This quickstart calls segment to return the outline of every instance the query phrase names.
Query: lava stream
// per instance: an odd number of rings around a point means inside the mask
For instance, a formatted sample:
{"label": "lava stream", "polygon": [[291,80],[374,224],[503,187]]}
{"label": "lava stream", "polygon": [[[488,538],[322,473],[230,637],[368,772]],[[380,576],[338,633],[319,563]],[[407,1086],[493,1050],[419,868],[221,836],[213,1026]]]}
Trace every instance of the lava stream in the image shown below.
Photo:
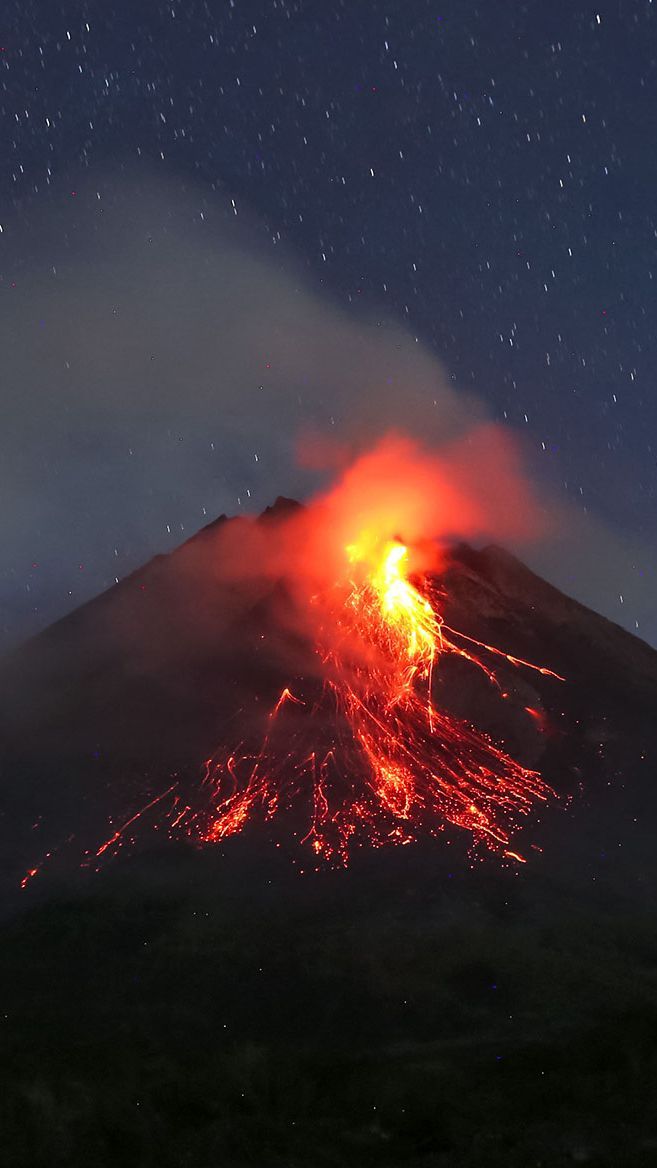
{"label": "lava stream", "polygon": [[482,669],[492,682],[495,673],[460,641],[502,656],[512,664],[549,672],[446,629],[438,609],[439,598],[425,578],[410,577],[408,547],[398,539],[380,540],[367,532],[346,548],[344,576],[332,589],[312,598],[318,619],[316,653],[321,665],[322,683],[318,694],[308,701],[285,687],[270,715],[267,733],[257,749],[242,748],[213,756],[206,765],[205,785],[209,800],[202,811],[188,809],[179,824],[190,836],[216,842],[243,830],[256,816],[269,820],[284,812],[306,818],[302,836],[318,857],[347,864],[352,846],[412,842],[420,833],[436,834],[449,825],[468,831],[474,842],[522,862],[523,857],[507,847],[519,817],[527,814],[536,800],[545,801],[552,793],[539,774],[521,765],[476,729],[434,706],[432,677],[444,654],[457,654]]}

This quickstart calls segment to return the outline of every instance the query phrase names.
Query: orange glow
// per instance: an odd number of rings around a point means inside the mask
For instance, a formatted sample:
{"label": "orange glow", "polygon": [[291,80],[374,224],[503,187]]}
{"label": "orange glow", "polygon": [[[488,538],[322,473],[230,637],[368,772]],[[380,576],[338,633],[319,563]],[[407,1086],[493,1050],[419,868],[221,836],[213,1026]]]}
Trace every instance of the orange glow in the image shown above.
{"label": "orange glow", "polygon": [[[439,624],[430,603],[421,596],[408,579],[408,548],[400,541],[388,541],[380,548],[369,533],[345,549],[350,563],[364,567],[366,585],[371,589],[379,607],[382,627],[389,637],[397,643],[396,648],[417,666],[431,664],[434,659],[439,632]],[[355,587],[351,599],[356,608],[362,603],[362,591]]]}
{"label": "orange glow", "polygon": [[[442,619],[446,596],[437,582],[445,545],[455,538],[519,535],[535,524],[530,493],[519,472],[516,451],[500,432],[489,426],[436,456],[401,435],[390,435],[342,469],[338,481],[303,509],[286,511],[263,522],[242,520],[222,527],[215,544],[192,545],[187,554],[211,587],[257,581],[262,598],[284,591],[290,606],[272,604],[270,615],[294,644],[286,683],[265,717],[254,707],[259,729],[249,733],[252,715],[247,712],[241,741],[222,744],[206,763],[202,780],[194,790],[176,780],[137,811],[111,823],[104,842],[85,853],[90,864],[121,851],[146,824],[199,842],[218,843],[264,821],[278,843],[285,833],[310,849],[317,862],[347,864],[354,848],[404,844],[459,828],[477,845],[519,863],[525,858],[508,846],[520,820],[553,794],[537,772],[522,765],[480,731],[441,708],[436,683],[444,660],[452,654],[466,660],[497,686],[496,664],[534,670],[549,678],[559,675],[450,628]],[[540,724],[541,713],[527,706],[528,715]]]}
{"label": "orange glow", "polygon": [[[317,857],[346,864],[353,846],[409,843],[421,834],[435,834],[450,826],[467,830],[475,842],[519,863],[525,859],[507,846],[518,817],[527,814],[535,800],[545,801],[551,792],[537,773],[520,765],[475,729],[434,706],[433,675],[443,655],[453,653],[468,659],[495,682],[494,670],[447,634],[440,612],[440,596],[427,573],[412,574],[413,549],[394,534],[393,524],[377,525],[371,521],[343,546],[341,571],[336,579],[312,596],[317,655],[321,663],[321,693],[314,702],[304,702],[285,687],[270,715],[268,734],[255,753],[247,749],[210,760],[205,776],[212,792],[209,810],[187,823],[189,833],[213,842],[241,831],[254,816],[271,820],[281,809],[308,806],[309,824],[302,841],[309,843]],[[484,654],[496,654],[517,666],[537,667],[475,641]],[[319,529],[327,532],[325,512]],[[414,558],[422,564],[426,549]]]}

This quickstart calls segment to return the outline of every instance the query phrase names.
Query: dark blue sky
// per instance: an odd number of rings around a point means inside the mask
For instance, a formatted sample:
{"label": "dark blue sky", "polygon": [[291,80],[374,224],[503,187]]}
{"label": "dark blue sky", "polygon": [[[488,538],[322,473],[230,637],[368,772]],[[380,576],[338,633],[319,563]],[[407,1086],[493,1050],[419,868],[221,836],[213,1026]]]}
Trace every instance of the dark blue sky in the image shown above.
{"label": "dark blue sky", "polygon": [[[171,182],[191,184],[207,198],[247,207],[298,256],[308,275],[349,311],[381,313],[404,324],[440,357],[454,386],[475,391],[494,416],[524,430],[537,453],[537,474],[640,548],[654,549],[657,526],[657,427],[655,313],[657,270],[657,12],[648,0],[611,4],[469,2],[296,0],[72,3],[8,2],[3,7],[0,62],[0,298],[12,298],[37,261],[33,227],[87,179],[131,163],[150,164]],[[24,595],[30,569],[23,549],[13,554],[4,575],[4,636],[27,633],[83,597],[76,576],[79,548],[71,545],[69,582],[66,555]],[[90,548],[91,590],[111,581],[100,549]],[[132,565],[159,547],[156,529],[151,539],[131,547]],[[605,611],[634,629],[634,614],[609,600]],[[629,575],[652,571],[639,555],[627,568]],[[655,639],[657,620],[646,629],[644,603],[639,631]],[[42,562],[38,536],[28,557]]]}

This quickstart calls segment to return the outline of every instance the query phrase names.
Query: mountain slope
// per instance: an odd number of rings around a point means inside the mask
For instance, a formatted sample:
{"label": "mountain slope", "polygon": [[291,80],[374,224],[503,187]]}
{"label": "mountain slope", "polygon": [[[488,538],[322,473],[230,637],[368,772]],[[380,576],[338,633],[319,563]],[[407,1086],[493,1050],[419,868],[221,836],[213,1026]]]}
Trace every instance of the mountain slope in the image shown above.
{"label": "mountain slope", "polygon": [[[102,836],[104,826],[139,805],[172,774],[185,770],[194,780],[204,759],[222,742],[240,740],[245,726],[262,717],[285,685],[313,676],[312,649],[291,634],[279,617],[288,602],[284,583],[263,575],[228,583],[217,569],[223,531],[239,535],[244,520],[221,517],[168,556],[159,556],[114,587],[31,640],[0,663],[0,739],[3,780],[2,840],[5,869],[15,872],[31,861],[43,840],[47,849],[70,833]],[[463,545],[451,549],[437,583],[445,590],[444,617],[449,627],[563,676],[563,681],[495,659],[499,688],[491,687],[478,669],[456,657],[441,659],[436,686],[443,707],[478,726],[528,765],[539,767],[559,795],[598,800],[595,813],[628,825],[640,807],[651,806],[650,760],[654,755],[653,711],[657,708],[657,653],[635,637],[562,594],[502,549],[490,546],[479,551]],[[260,518],[261,524],[277,524],[298,505],[282,498]],[[621,809],[610,810],[617,794]]]}

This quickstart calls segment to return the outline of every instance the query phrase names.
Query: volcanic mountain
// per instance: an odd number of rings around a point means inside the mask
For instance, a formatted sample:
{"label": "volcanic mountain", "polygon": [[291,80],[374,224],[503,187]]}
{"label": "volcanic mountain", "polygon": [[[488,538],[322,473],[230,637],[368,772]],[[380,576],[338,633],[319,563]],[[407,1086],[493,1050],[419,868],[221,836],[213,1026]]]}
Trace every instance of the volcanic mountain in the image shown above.
{"label": "volcanic mountain", "polygon": [[[258,725],[284,689],[302,693],[315,684],[312,654],[303,637],[283,616],[288,602],[285,581],[256,573],[229,583],[215,571],[225,530],[239,532],[242,521],[220,517],[169,555],[157,557],[112,588],[44,631],[6,658],[0,667],[0,732],[3,778],[2,854],[5,873],[13,880],[70,837],[96,843],[176,780],[199,784],[202,763],[222,742],[240,741],[244,726]],[[657,705],[657,653],[635,637],[562,594],[498,546],[476,550],[463,544],[450,548],[435,582],[441,589],[445,624],[468,638],[496,647],[506,656],[494,660],[495,687],[467,657],[455,655],[441,661],[433,683],[440,708],[481,731],[526,766],[538,769],[557,795],[525,837],[536,850],[549,845],[553,862],[597,863],[586,841],[603,831],[617,837],[595,845],[616,863],[624,847],[642,848],[654,745],[653,712]],[[272,529],[288,520],[300,505],[281,497],[257,522]],[[518,668],[516,660],[540,664],[542,670]]]}

